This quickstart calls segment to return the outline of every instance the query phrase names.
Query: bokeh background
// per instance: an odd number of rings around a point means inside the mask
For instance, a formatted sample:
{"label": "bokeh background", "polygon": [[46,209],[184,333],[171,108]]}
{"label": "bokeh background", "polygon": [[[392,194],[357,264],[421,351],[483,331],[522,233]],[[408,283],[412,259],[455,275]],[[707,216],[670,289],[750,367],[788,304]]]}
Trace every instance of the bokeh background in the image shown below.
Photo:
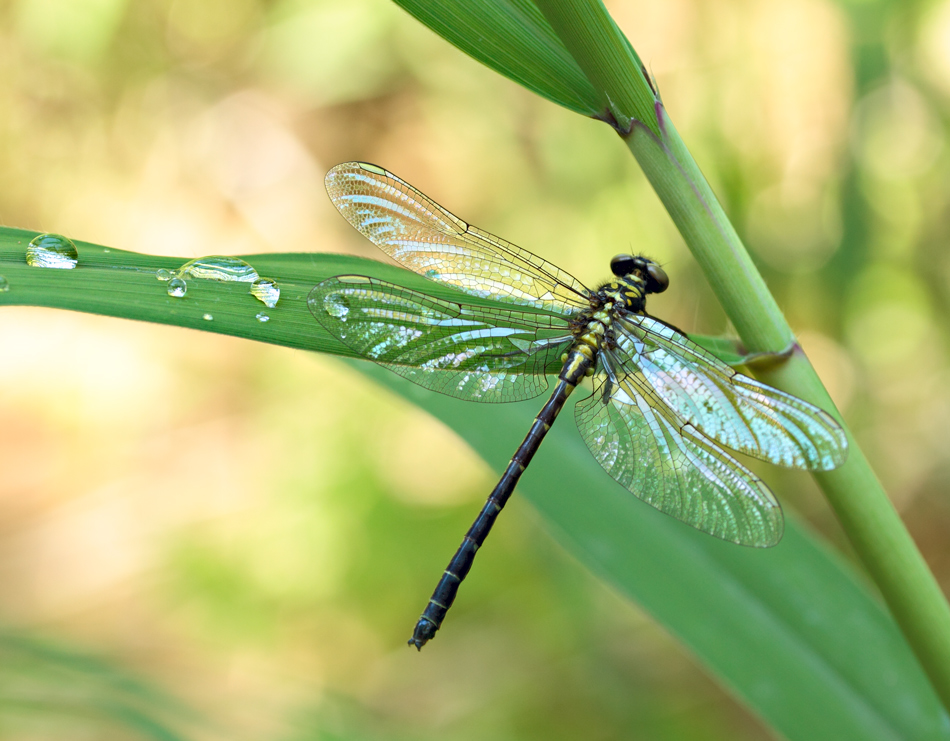
{"label": "bokeh background", "polygon": [[[493,482],[493,474],[452,432],[335,359],[204,333],[41,309],[4,308],[0,330],[0,737],[12,739],[160,738],[171,727],[183,738],[353,739],[768,739],[771,734],[647,616],[600,584],[558,548],[516,496],[480,558],[447,627],[420,657],[404,643],[440,571]],[[727,333],[727,322],[661,206],[612,129],[558,108],[479,66],[384,0],[10,0],[0,6],[0,222],[130,250],[185,257],[277,251],[329,251],[379,257],[336,213],[323,193],[322,174],[337,162],[356,158],[383,164],[464,218],[558,262],[588,284],[603,278],[615,252],[643,251],[666,264],[673,288],[650,303],[652,312],[692,332]],[[607,5],[659,82],[667,107],[943,585],[950,586],[950,366],[947,355],[950,209],[950,1],[744,0],[615,0]],[[832,517],[810,480],[771,469],[766,476],[784,502],[849,555]],[[516,446],[524,431],[501,430]]]}

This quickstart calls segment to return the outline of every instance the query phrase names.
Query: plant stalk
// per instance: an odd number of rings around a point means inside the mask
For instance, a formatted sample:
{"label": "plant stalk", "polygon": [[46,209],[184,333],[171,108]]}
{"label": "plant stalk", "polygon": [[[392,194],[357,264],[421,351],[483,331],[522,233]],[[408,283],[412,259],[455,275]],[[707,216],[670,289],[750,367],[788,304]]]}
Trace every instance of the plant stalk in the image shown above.
{"label": "plant stalk", "polygon": [[[603,98],[605,117],[620,133],[662,201],[746,346],[753,352],[779,352],[793,344],[794,351],[787,361],[758,374],[763,380],[814,403],[840,417],[806,356],[795,343],[794,335],[702,173],[676,131],[636,55],[599,0],[536,0],[537,5]],[[847,463],[837,470],[814,475],[860,559],[875,582],[891,612],[946,708],[950,709],[950,606],[856,441],[848,431],[850,450]]]}

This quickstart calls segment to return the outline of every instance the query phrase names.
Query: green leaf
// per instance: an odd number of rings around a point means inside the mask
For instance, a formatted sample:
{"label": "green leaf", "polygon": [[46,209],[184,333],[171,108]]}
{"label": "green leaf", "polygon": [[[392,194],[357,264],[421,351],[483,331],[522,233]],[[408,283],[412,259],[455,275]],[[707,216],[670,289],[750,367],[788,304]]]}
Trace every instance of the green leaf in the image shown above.
{"label": "green leaf", "polygon": [[689,338],[727,364],[738,369],[743,367],[752,368],[756,370],[773,366],[787,360],[792,352],[792,345],[784,353],[760,352],[750,353],[740,339],[731,337],[698,335],[689,334]]}
{"label": "green leaf", "polygon": [[434,2],[430,0],[393,0],[397,4],[450,43],[481,63],[542,96],[571,110],[589,116],[598,116],[603,108],[600,97],[537,7],[529,0],[466,0],[458,2]]}
{"label": "green leaf", "polygon": [[[845,565],[814,541],[793,519],[781,545],[768,551],[746,549],[715,540],[653,510],[615,485],[593,460],[564,411],[518,489],[533,502],[565,547],[586,565],[648,611],[781,734],[790,739],[949,739],[950,722],[892,620]],[[408,272],[380,263],[331,255],[293,254],[244,256],[260,275],[276,279],[283,289],[277,307],[268,310],[248,292],[248,284],[191,279],[185,298],[171,298],[155,275],[158,268],[177,269],[185,260],[134,254],[78,242],[79,266],[71,270],[28,267],[23,255],[33,232],[0,228],[0,274],[8,280],[10,290],[0,293],[0,304],[43,305],[204,329],[292,347],[344,354],[345,348],[325,334],[306,308],[306,296],[314,284],[338,272],[359,272],[450,297],[451,292]],[[519,404],[483,405],[461,402],[421,389],[370,363],[352,361],[353,367],[380,381],[450,425],[497,469],[503,467],[541,404],[536,400]],[[256,314],[267,313],[269,322],[258,321]]]}
{"label": "green leaf", "polygon": [[625,137],[633,122],[638,121],[659,137],[662,133],[657,122],[655,106],[659,101],[659,95],[636,51],[608,13],[601,0],[534,0],[553,30],[597,92],[602,106],[600,118],[608,122]]}
{"label": "green leaf", "polygon": [[748,354],[739,339],[717,336],[695,335],[689,335],[692,340],[711,353],[728,364],[734,367],[743,365],[756,354]]}
{"label": "green leaf", "polygon": [[[167,294],[167,283],[157,279],[159,269],[175,271],[188,261],[183,258],[161,257],[129,252],[76,241],[79,254],[78,268],[72,270],[29,267],[25,260],[26,247],[37,232],[0,227],[0,273],[10,286],[0,294],[0,305],[31,305],[53,307],[199,329],[296,348],[352,356],[352,351],[326,332],[310,314],[306,302],[309,291],[319,282],[334,275],[367,273],[446,297],[459,295],[418,276],[395,266],[345,255],[293,253],[242,256],[262,276],[276,280],[282,293],[273,310],[249,294],[249,283],[216,281],[197,278],[187,278],[188,290],[186,298],[175,298]],[[267,316],[267,321],[261,321],[257,315]]]}

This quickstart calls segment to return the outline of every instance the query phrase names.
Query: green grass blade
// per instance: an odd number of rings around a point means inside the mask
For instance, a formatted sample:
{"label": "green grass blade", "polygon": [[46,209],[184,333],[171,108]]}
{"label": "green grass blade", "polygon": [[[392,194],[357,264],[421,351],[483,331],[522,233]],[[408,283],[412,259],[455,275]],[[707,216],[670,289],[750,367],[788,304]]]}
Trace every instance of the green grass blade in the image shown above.
{"label": "green grass blade", "polygon": [[[446,296],[454,294],[400,268],[355,257],[326,254],[266,254],[242,256],[263,276],[277,280],[282,292],[277,305],[271,309],[250,295],[248,283],[228,283],[188,278],[188,294],[182,299],[167,295],[167,284],[156,278],[158,269],[176,270],[188,261],[184,258],[150,256],[76,241],[79,252],[78,268],[72,270],[35,268],[25,264],[25,247],[37,232],[0,227],[0,275],[6,279],[9,289],[0,293],[0,305],[31,305],[65,309],[192,328],[296,348],[352,356],[352,352],[324,330],[310,315],[306,302],[307,294],[316,284],[330,276],[349,273],[360,274],[372,269],[372,275]],[[265,323],[258,319],[258,314],[269,317]]]}
{"label": "green grass blade", "polygon": [[[651,509],[615,485],[592,459],[566,413],[542,447],[521,488],[547,520],[565,547],[629,598],[639,603],[691,648],[698,658],[780,733],[789,739],[950,739],[950,722],[893,622],[844,565],[818,545],[792,520],[783,543],[771,551],[750,550],[716,541]],[[176,269],[184,260],[135,254],[78,242],[79,266],[71,271],[28,267],[23,254],[33,232],[0,228],[0,272],[10,284],[0,303],[49,306],[196,328],[292,347],[344,354],[344,347],[324,334],[305,306],[310,286],[334,273],[356,271],[449,295],[433,283],[385,264],[332,255],[294,254],[245,256],[258,272],[281,283],[282,295],[277,307],[268,310],[240,284],[191,279],[186,298],[171,298],[154,274],[159,268]],[[386,384],[450,425],[496,468],[502,467],[539,407],[536,401],[515,405],[482,405],[460,402],[418,388],[369,363],[355,361],[353,366]],[[265,324],[255,317],[262,311],[271,317]]]}
{"label": "green grass blade", "polygon": [[573,111],[590,116],[598,115],[603,109],[600,98],[587,78],[531,0],[466,0],[462,2],[434,2],[430,0],[393,0],[401,7],[456,47],[483,64],[538,94]]}

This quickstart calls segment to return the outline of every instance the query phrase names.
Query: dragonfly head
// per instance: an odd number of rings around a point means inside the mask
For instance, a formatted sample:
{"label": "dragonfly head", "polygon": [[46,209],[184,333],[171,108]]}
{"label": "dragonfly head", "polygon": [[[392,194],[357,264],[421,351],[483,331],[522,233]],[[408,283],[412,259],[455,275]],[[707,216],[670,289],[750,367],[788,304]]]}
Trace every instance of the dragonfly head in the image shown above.
{"label": "dragonfly head", "polygon": [[642,256],[635,256],[627,254],[619,254],[612,259],[610,265],[613,274],[618,277],[624,277],[632,275],[643,281],[645,293],[661,293],[669,287],[669,278],[663,269],[654,261]]}

